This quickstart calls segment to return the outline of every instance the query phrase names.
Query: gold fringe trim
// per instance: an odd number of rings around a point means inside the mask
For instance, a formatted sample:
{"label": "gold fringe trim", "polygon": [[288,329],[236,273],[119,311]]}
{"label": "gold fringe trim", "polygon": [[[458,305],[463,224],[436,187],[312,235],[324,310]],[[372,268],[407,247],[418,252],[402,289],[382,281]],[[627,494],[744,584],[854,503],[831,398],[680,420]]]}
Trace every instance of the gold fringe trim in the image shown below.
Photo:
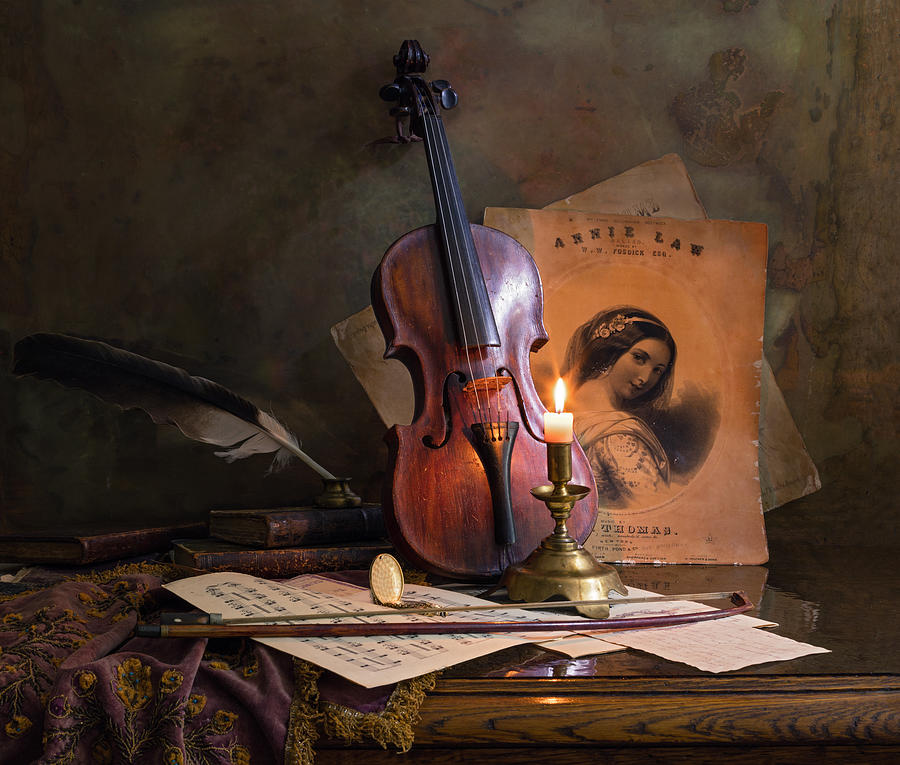
{"label": "gold fringe trim", "polygon": [[164,584],[188,576],[181,567],[170,564],[149,562],[145,561],[136,563],[120,564],[111,569],[100,571],[92,571],[82,574],[76,574],[67,581],[88,581],[98,584],[106,583],[126,576],[139,575],[148,575],[160,577]]}
{"label": "gold fringe trim", "polygon": [[367,738],[376,742],[384,749],[393,746],[403,753],[408,752],[412,746],[414,738],[414,729],[420,718],[420,709],[426,694],[435,687],[438,673],[435,672],[400,682],[392,693],[383,712],[377,713],[362,713],[343,706],[330,703],[324,704],[324,731],[329,737],[342,739],[348,743],[355,743]]}
{"label": "gold fringe trim", "polygon": [[398,558],[403,574],[404,582],[409,584],[424,585],[429,585],[429,577],[428,573],[420,569],[415,568],[402,558]]}
{"label": "gold fringe trim", "polygon": [[147,562],[120,564],[111,569],[74,574],[44,583],[37,583],[34,588],[17,592],[0,594],[0,603],[40,592],[62,583],[69,582],[90,582],[96,584],[102,584],[131,575],[148,575],[160,577],[163,583],[174,581],[189,576],[182,567],[168,564]]}
{"label": "gold fringe trim", "polygon": [[312,765],[315,761],[315,744],[318,739],[317,723],[323,718],[318,708],[319,696],[318,679],[323,670],[307,662],[294,658],[293,663],[295,684],[293,697],[290,710],[285,748],[284,765]]}

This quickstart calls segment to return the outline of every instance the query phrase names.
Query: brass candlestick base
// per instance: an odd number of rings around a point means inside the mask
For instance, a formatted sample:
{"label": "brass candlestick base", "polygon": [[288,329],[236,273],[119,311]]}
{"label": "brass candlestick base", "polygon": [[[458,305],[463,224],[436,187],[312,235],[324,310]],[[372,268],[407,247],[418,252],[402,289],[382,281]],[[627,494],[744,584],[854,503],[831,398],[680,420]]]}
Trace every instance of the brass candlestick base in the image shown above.
{"label": "brass candlestick base", "polygon": [[[571,478],[571,444],[548,443],[548,475],[553,484],[532,488],[531,493],[546,504],[556,524],[555,529],[523,563],[510,565],[504,572],[500,582],[507,588],[511,600],[536,602],[559,596],[568,600],[597,600],[607,598],[611,590],[626,596],[627,590],[614,567],[599,562],[567,533],[566,522],[576,501],[585,497],[591,490],[587,487],[568,483]],[[609,616],[609,604],[593,606],[577,606],[576,611],[591,618],[605,618]]]}
{"label": "brass candlestick base", "polygon": [[341,508],[358,507],[362,505],[362,499],[351,490],[349,484],[350,478],[339,478],[327,479],[323,478],[324,489],[323,493],[315,497],[315,506],[323,508]]}

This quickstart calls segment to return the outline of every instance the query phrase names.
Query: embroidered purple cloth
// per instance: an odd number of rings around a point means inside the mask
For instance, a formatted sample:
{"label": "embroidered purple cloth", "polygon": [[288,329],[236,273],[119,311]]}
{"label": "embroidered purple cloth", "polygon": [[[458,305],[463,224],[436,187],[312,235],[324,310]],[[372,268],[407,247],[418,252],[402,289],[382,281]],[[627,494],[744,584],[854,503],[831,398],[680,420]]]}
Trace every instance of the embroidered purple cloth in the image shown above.
{"label": "embroidered purple cloth", "polygon": [[295,680],[291,657],[251,641],[168,640],[135,639],[130,637],[139,615],[148,615],[167,597],[158,575],[130,573],[101,582],[68,581],[0,603],[0,763],[76,763],[155,762],[176,765],[191,762],[218,763],[283,763]]}

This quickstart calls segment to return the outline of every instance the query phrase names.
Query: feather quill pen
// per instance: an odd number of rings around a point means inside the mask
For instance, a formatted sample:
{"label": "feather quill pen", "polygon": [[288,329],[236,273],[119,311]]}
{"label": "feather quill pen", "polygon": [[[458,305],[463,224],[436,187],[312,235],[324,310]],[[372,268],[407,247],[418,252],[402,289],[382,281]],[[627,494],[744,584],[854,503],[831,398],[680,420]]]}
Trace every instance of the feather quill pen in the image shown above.
{"label": "feather quill pen", "polygon": [[214,453],[229,463],[259,453],[275,453],[270,471],[280,469],[295,455],[324,478],[333,479],[333,475],[302,451],[296,437],[279,421],[223,386],[204,378],[192,376],[183,369],[120,349],[102,342],[53,333],[39,333],[22,338],[15,346],[13,374],[53,380],[65,386],[83,389],[103,400],[125,409],[139,408],[147,412],[155,423],[176,425],[188,438],[228,448]]}

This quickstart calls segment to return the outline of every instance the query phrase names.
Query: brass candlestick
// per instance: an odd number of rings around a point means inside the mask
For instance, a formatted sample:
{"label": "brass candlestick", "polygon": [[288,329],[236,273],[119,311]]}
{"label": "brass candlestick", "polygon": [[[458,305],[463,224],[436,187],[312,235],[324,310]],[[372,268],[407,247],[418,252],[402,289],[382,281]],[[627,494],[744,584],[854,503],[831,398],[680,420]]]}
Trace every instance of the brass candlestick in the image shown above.
{"label": "brass candlestick", "polygon": [[[501,579],[501,584],[506,585],[511,601],[542,601],[558,596],[568,600],[599,600],[607,598],[610,590],[626,596],[627,590],[615,569],[598,561],[569,535],[566,522],[575,503],[591,492],[588,487],[568,483],[572,477],[571,443],[547,443],[548,476],[552,484],[532,488],[531,494],[546,504],[556,524],[555,529],[524,562],[507,567]],[[605,618],[609,616],[609,604],[577,606],[576,610],[590,618]]]}

